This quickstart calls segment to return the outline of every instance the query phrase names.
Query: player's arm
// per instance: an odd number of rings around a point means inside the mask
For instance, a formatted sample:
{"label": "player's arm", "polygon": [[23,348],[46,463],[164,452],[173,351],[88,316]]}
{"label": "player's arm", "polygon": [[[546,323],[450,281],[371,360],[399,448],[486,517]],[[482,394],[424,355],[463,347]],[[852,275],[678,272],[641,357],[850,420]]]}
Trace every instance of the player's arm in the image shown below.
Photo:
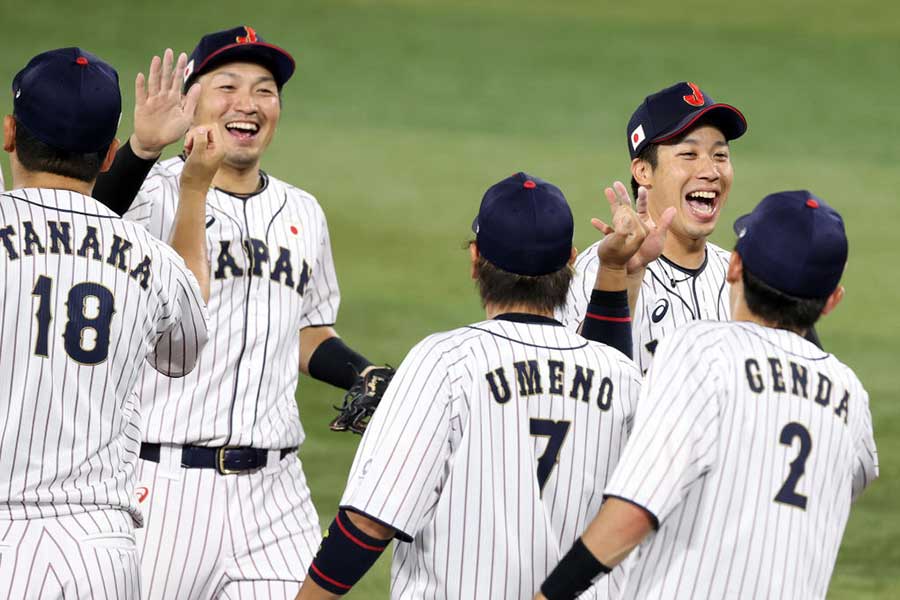
{"label": "player's arm", "polygon": [[856,455],[856,462],[853,473],[851,497],[854,503],[868,486],[878,478],[879,474],[878,456],[874,438],[873,427],[868,394],[860,389],[860,393],[854,394],[852,400],[856,405],[851,408],[854,428],[857,432],[855,436],[854,447]]}
{"label": "player's arm", "polygon": [[574,598],[590,587],[592,580],[599,575],[608,573],[629,555],[655,527],[655,517],[641,507],[617,498],[608,498],[581,538],[576,541],[573,546],[543,583],[537,598],[543,600],[560,600]]}
{"label": "player's arm", "polygon": [[93,197],[121,216],[127,212],[151,169],[161,154],[164,148],[182,138],[190,126],[200,90],[199,84],[195,84],[185,96],[181,94],[182,77],[187,61],[187,54],[181,53],[176,63],[172,49],[167,49],[162,58],[154,56],[150,64],[148,75],[138,73],[135,84],[135,108],[134,115],[135,131],[119,150],[109,171],[100,174],[94,186]]}
{"label": "player's arm", "polygon": [[397,533],[395,529],[355,512],[341,509],[329,527],[310,569],[307,577],[297,596],[297,600],[322,600],[339,598],[348,591],[365,575],[385,549],[390,541]]}
{"label": "player's arm", "polygon": [[435,337],[425,339],[411,350],[398,369],[394,380],[360,443],[337,514],[311,566],[298,598],[334,598],[350,590],[369,569],[394,536],[403,543],[411,543],[414,537],[429,521],[439,498],[450,455],[451,421],[454,407],[451,387],[452,369],[443,362],[447,350]]}
{"label": "player's arm", "polygon": [[216,125],[198,127],[192,130],[184,149],[188,154],[180,180],[180,196],[169,240],[170,245],[184,260],[186,265],[194,275],[200,287],[204,300],[208,300],[210,291],[210,267],[207,248],[205,219],[206,199],[210,185],[224,157],[221,132]]}
{"label": "player's arm", "polygon": [[615,188],[606,188],[605,193],[612,214],[611,225],[599,219],[592,219],[592,225],[605,236],[596,249],[600,263],[594,287],[581,330],[581,335],[588,339],[605,343],[620,350],[628,357],[632,357],[631,300],[632,277],[629,271],[637,269],[643,277],[644,261],[654,252],[653,247],[663,239],[674,215],[674,208],[667,209],[662,215],[658,227],[648,220],[647,193],[643,187],[639,189],[636,210],[632,207],[631,199],[620,182],[616,182]]}
{"label": "player's arm", "polygon": [[346,390],[354,384],[358,376],[374,366],[372,362],[345,344],[332,326],[311,326],[300,329],[300,371],[316,379]]}

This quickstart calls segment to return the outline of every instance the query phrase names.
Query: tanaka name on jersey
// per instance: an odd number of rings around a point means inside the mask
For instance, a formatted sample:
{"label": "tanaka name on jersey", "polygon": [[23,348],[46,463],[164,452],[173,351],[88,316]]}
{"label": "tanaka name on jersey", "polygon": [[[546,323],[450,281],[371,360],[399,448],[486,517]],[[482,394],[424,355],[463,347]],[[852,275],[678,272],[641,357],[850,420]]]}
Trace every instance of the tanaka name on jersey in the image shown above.
{"label": "tanaka name on jersey", "polygon": [[[73,255],[72,232],[71,223],[64,221],[46,221],[47,230],[40,236],[30,221],[22,221],[21,237],[13,225],[8,225],[0,229],[0,238],[10,260],[18,260],[21,254],[32,257],[36,254],[46,254],[49,240],[49,253]],[[112,241],[103,253],[97,227],[88,225],[77,246],[75,255],[111,265],[124,272],[139,283],[142,289],[147,290],[151,273],[150,269],[152,264],[150,257],[146,254],[133,268],[130,262],[130,253],[133,243],[115,234],[112,235]]]}
{"label": "tanaka name on jersey", "polygon": [[[594,396],[594,388],[596,382],[596,405],[605,412],[612,406],[613,383],[607,376],[595,376],[594,370],[577,365],[567,370],[567,366],[563,361],[547,360],[545,365],[535,360],[515,361],[511,370],[515,375],[519,397],[544,394],[544,381],[547,386],[547,394],[563,396],[567,394],[570,398],[587,402]],[[499,367],[485,375],[491,395],[497,403],[503,404],[511,400],[511,390],[504,367]]]}
{"label": "tanaka name on jersey", "polygon": [[[788,360],[788,370],[779,358],[768,358],[766,367],[762,367],[756,359],[750,358],[745,361],[745,371],[748,384],[751,390],[760,395],[768,386],[773,392],[789,393],[794,396],[805,399],[809,399],[811,390],[809,369],[805,366]],[[833,382],[824,374],[813,370],[813,376],[816,380],[814,402],[824,408],[832,406]],[[845,391],[834,411],[835,416],[842,419],[846,425],[849,406],[849,391]]]}
{"label": "tanaka name on jersey", "polygon": [[[280,282],[288,287],[293,288],[302,296],[311,277],[311,270],[305,258],[302,262],[296,287],[290,249],[279,247],[279,254],[268,274],[271,280]],[[242,242],[242,250],[249,258],[250,265],[246,272],[246,276],[263,277],[263,263],[270,262],[270,254],[267,244],[263,241],[251,238]],[[245,271],[238,264],[235,258],[230,252],[231,240],[219,241],[220,246],[213,275],[215,279],[222,280],[228,277],[245,277]]]}

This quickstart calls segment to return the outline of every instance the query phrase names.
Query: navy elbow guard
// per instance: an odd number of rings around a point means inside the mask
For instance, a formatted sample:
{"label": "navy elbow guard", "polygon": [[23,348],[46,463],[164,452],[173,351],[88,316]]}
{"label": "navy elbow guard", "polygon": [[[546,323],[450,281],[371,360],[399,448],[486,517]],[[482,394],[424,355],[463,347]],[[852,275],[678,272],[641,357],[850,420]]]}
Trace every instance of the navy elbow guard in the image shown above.
{"label": "navy elbow guard", "polygon": [[372,566],[391,540],[380,540],[367,535],[352,523],[345,510],[341,509],[331,523],[307,575],[322,588],[332,593],[342,595],[348,592]]}
{"label": "navy elbow guard", "polygon": [[604,343],[619,350],[629,358],[633,358],[631,320],[629,312],[627,291],[605,291],[593,290],[582,327],[581,335],[587,339]]}
{"label": "navy elbow guard", "polygon": [[589,588],[597,576],[608,574],[611,569],[595,558],[579,537],[569,551],[546,579],[540,588],[543,595],[549,600],[568,600],[573,599]]}

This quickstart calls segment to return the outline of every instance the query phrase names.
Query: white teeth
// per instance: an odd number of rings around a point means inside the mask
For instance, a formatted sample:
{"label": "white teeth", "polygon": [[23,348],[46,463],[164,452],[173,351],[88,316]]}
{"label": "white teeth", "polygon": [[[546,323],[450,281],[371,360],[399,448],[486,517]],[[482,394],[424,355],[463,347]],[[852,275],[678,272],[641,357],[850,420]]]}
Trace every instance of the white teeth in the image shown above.
{"label": "white teeth", "polygon": [[699,191],[688,194],[688,199],[706,199],[713,200],[716,196],[716,192]]}
{"label": "white teeth", "polygon": [[258,131],[259,127],[257,124],[248,122],[233,122],[226,124],[226,130],[237,130],[246,131],[254,133]]}

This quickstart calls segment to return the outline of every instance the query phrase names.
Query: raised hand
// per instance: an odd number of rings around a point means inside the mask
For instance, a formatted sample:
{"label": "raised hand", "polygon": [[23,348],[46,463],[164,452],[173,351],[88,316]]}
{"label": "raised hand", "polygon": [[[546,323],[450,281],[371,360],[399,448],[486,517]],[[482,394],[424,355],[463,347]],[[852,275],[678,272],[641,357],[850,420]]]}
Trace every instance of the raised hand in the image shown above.
{"label": "raised hand", "polygon": [[181,176],[181,186],[196,191],[202,191],[204,196],[224,158],[223,133],[217,124],[203,125],[193,128],[188,132],[186,142],[184,147],[187,157]]}
{"label": "raised hand", "polygon": [[605,188],[605,195],[610,206],[612,217],[610,225],[599,219],[592,219],[592,225],[606,235],[598,247],[598,255],[602,264],[612,268],[620,268],[624,266],[629,274],[639,273],[651,262],[659,257],[663,250],[666,234],[675,214],[675,207],[670,207],[662,213],[659,224],[655,223],[648,209],[647,190],[641,186],[638,190],[637,202],[634,208],[629,194],[623,182],[616,181],[611,188]]}
{"label": "raised hand", "polygon": [[181,53],[175,63],[172,49],[165,49],[162,59],[155,55],[151,61],[147,77],[142,72],[137,75],[135,83],[135,91],[134,132],[130,139],[130,145],[137,156],[148,160],[157,158],[166,146],[182,138],[190,126],[200,93],[200,84],[194,84],[185,96],[181,93],[183,75],[187,62],[187,54]]}

